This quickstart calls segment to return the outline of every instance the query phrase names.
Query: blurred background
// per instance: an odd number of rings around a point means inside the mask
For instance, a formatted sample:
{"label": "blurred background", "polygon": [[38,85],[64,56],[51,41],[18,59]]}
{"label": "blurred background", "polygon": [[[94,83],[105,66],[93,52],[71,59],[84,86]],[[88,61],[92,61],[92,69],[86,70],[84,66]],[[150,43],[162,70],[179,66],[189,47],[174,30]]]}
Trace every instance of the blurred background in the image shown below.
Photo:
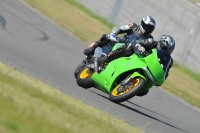
{"label": "blurred background", "polygon": [[156,21],[156,28],[152,34],[156,40],[163,34],[168,34],[172,36],[176,41],[176,47],[172,55],[174,60],[180,65],[188,67],[193,71],[200,73],[200,57],[198,56],[200,48],[200,8],[198,0],[197,1],[177,0],[158,0],[160,1],[154,0],[122,0],[103,0],[99,1],[89,0],[75,0],[82,4],[91,11],[96,14],[107,19],[111,23],[117,26],[128,24],[132,22],[139,24],[141,20],[144,16],[149,15],[153,17]]}

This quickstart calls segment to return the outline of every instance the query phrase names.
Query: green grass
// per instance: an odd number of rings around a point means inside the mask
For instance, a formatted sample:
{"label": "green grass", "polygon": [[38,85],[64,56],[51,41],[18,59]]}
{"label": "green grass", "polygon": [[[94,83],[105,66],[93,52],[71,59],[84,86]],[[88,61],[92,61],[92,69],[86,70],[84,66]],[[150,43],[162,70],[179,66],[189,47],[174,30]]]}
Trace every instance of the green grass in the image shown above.
{"label": "green grass", "polygon": [[127,124],[122,121],[115,118],[110,115],[100,111],[88,105],[69,96],[65,95],[61,92],[49,86],[34,78],[29,77],[26,75],[16,71],[13,69],[5,65],[0,63],[0,108],[0,132],[3,133],[100,133],[104,132],[113,133],[134,133],[144,133],[139,129],[135,128]]}
{"label": "green grass", "polygon": [[97,15],[96,15],[86,8],[81,4],[73,0],[64,0],[67,2],[71,4],[72,6],[73,4],[73,7],[81,9],[81,11],[85,13],[92,18],[97,20],[104,24],[105,26],[106,24],[109,28],[113,28],[113,24],[110,23],[105,19]]}
{"label": "green grass", "polygon": [[187,73],[187,75],[197,81],[197,82],[200,81],[200,74],[196,73],[192,71],[186,67],[182,67],[178,66],[178,67],[182,72]]}
{"label": "green grass", "polygon": [[192,105],[200,109],[200,75],[196,73],[185,67],[182,67],[178,65],[174,65],[170,71],[168,79],[165,82],[162,87],[169,92],[175,95]]}
{"label": "green grass", "polygon": [[25,0],[25,1],[37,10],[51,19],[56,23],[62,27],[66,29],[73,34],[78,37],[82,40],[87,43],[91,43],[91,41],[96,41],[103,33],[110,32],[112,25],[110,24],[104,19],[93,14],[85,8],[73,0]]}

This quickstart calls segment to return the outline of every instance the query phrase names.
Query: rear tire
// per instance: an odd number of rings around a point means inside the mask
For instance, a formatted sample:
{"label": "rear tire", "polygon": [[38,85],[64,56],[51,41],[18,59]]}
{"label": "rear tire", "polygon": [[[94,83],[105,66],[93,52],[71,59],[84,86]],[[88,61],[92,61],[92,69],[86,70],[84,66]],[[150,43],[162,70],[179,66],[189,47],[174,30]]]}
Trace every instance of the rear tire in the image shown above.
{"label": "rear tire", "polygon": [[75,70],[74,73],[75,78],[77,78],[78,75],[81,71],[82,70],[88,65],[86,63],[84,59],[78,66]]}
{"label": "rear tire", "polygon": [[138,94],[139,92],[143,90],[146,84],[146,82],[143,78],[139,77],[136,77],[132,79],[131,80],[129,83],[131,85],[127,87],[126,88],[122,93],[118,93],[118,89],[120,89],[120,87],[123,87],[119,84],[113,89],[109,95],[109,99],[113,102],[118,103],[126,101],[131,98]]}
{"label": "rear tire", "polygon": [[77,76],[76,80],[78,85],[81,87],[85,88],[89,88],[94,86],[91,76],[93,75],[94,71],[90,71],[90,68],[86,67],[77,75]]}

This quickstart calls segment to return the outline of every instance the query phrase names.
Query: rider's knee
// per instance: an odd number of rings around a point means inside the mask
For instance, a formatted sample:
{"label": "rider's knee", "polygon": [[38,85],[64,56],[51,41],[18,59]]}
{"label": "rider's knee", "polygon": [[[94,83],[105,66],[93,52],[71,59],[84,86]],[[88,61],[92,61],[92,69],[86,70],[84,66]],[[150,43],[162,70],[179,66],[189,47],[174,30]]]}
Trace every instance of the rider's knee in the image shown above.
{"label": "rider's knee", "polygon": [[100,39],[101,42],[104,42],[109,40],[109,38],[107,34],[103,34],[101,38]]}

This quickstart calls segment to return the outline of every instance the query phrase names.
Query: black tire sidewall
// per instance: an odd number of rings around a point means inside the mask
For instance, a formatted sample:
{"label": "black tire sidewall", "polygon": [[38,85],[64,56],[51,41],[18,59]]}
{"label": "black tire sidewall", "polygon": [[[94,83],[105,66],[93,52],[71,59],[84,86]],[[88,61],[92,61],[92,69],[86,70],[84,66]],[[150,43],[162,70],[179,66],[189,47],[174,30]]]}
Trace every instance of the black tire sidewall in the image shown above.
{"label": "black tire sidewall", "polygon": [[78,65],[79,66],[75,69],[74,74],[74,75],[76,79],[78,75],[87,65],[84,60]]}
{"label": "black tire sidewall", "polygon": [[79,73],[78,74],[76,80],[78,85],[81,87],[85,88],[89,88],[94,86],[93,82],[91,77],[88,77],[84,79],[80,78],[81,73],[88,67],[86,67]]}

